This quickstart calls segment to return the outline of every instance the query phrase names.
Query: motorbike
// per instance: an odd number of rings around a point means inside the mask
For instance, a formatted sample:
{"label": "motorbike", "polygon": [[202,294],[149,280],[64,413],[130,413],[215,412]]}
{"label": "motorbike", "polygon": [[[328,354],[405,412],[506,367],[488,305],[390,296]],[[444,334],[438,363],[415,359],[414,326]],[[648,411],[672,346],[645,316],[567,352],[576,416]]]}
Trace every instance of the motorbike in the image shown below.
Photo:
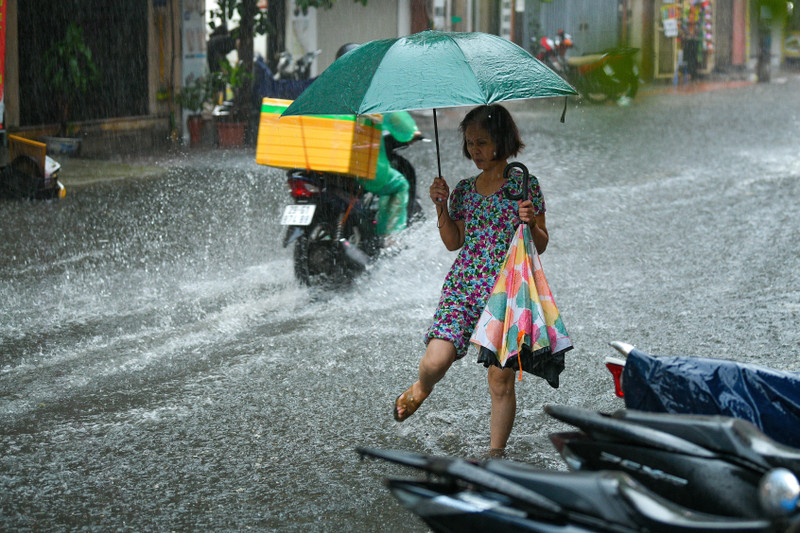
{"label": "motorbike", "polygon": [[692,511],[655,494],[626,473],[620,471],[574,472],[545,471],[517,462],[495,459],[478,462],[449,457],[423,455],[400,451],[357,448],[361,457],[371,457],[425,471],[426,480],[389,478],[385,484],[403,506],[420,518],[435,532],[608,532],[711,532],[715,531],[766,532],[792,531],[797,528],[800,487],[796,476],[788,470],[779,468],[767,472],[759,482],[758,496],[763,512],[759,518],[730,517]]}
{"label": "motorbike", "polygon": [[313,62],[322,50],[317,50],[304,53],[299,59],[295,60],[289,51],[284,51],[279,54],[275,72],[273,76],[275,80],[305,80],[310,79],[310,70]]}
{"label": "motorbike", "polygon": [[0,168],[0,199],[36,199],[34,200],[61,198],[65,197],[66,191],[59,179],[61,164],[46,154],[46,146],[41,143],[13,135],[8,136],[11,163]]}
{"label": "motorbike", "polygon": [[605,364],[614,379],[615,394],[624,400],[627,409],[648,412],[728,416],[747,420],[772,439],[785,445],[800,449],[800,372],[782,371],[755,364],[718,359],[683,356],[653,356],[626,343],[614,342],[610,344],[618,353],[618,357],[605,357]]}
{"label": "motorbike", "polygon": [[[282,243],[284,247],[294,243],[294,276],[305,285],[346,282],[365,269],[380,253],[383,243],[382,237],[376,233],[379,196],[364,190],[358,180],[337,174],[297,168],[287,170],[287,184],[294,203],[286,206],[280,224],[288,227]],[[405,176],[409,183],[409,200],[407,216],[409,226],[421,212],[421,206],[416,197],[416,175],[413,165],[398,153],[412,144],[425,138],[417,136],[405,143],[398,142],[390,135],[384,135],[384,141],[390,164]]]}
{"label": "motorbike", "polygon": [[571,36],[560,29],[555,38],[543,36],[538,40],[531,38],[535,57],[560,75],[577,89],[583,97],[593,103],[603,103],[609,100],[615,100],[621,103],[626,103],[636,96],[639,86],[639,70],[634,58],[638,52],[638,48],[622,47],[609,49],[599,53],[572,57],[567,54],[574,44]]}
{"label": "motorbike", "polygon": [[287,77],[282,77],[277,73],[273,73],[262,56],[258,55],[255,59],[254,64],[253,102],[254,108],[259,108],[264,97],[291,100],[295,99],[317,78],[308,78],[294,79]]}
{"label": "motorbike", "polygon": [[578,431],[557,432],[550,435],[550,439],[570,469],[576,471],[614,470],[626,473],[652,491],[673,502],[696,511],[731,517],[756,518],[764,516],[758,498],[759,481],[772,469],[783,468],[795,473],[800,472],[800,450],[780,444],[762,433],[753,424],[740,419],[715,415],[682,415],[625,410],[616,411],[610,415],[574,407],[547,405],[544,410],[552,417],[575,427]]}
{"label": "motorbike", "polygon": [[[278,64],[279,72],[273,73],[264,58],[260,54],[255,57],[253,67],[253,80],[251,97],[251,105],[252,113],[250,114],[248,132],[257,132],[259,128],[259,112],[263,98],[275,98],[289,100],[295,100],[316,78],[309,78],[308,75],[312,61],[321,52],[317,51],[305,54],[297,63],[291,59],[291,54],[287,52],[282,53]],[[233,113],[234,101],[226,100],[213,107],[212,114],[215,120],[225,120]]]}

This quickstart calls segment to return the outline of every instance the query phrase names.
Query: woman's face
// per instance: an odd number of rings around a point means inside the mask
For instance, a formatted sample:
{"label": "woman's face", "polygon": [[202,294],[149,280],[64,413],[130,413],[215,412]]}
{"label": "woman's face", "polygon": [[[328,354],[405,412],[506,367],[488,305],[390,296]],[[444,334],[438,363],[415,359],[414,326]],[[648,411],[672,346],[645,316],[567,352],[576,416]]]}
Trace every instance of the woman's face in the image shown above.
{"label": "woman's face", "polygon": [[468,151],[474,163],[478,169],[485,170],[494,164],[495,154],[496,153],[495,144],[487,130],[476,124],[469,124],[465,130],[465,140]]}

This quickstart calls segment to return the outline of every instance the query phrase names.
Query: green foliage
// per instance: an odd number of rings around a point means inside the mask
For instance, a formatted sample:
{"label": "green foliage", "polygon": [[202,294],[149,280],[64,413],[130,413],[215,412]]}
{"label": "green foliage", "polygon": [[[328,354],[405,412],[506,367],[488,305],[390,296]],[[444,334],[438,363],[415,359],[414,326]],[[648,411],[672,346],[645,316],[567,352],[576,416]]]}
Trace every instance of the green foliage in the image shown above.
{"label": "green foliage", "polygon": [[189,85],[182,87],[176,97],[177,103],[194,114],[201,114],[204,104],[209,102],[212,94],[211,85],[211,80],[204,77],[194,78],[194,81]]}
{"label": "green foliage", "polygon": [[82,29],[73,22],[67,27],[64,39],[58,41],[48,50],[45,65],[45,77],[55,93],[61,113],[60,135],[66,135],[70,109],[75,100],[100,82],[100,72],[93,59],[91,51],[84,42]]}
{"label": "green foliage", "polygon": [[234,106],[232,112],[232,118],[239,119],[246,117],[246,111],[245,107],[248,100],[242,90],[247,86],[249,81],[252,77],[248,69],[241,60],[234,64],[223,58],[220,62],[220,70],[214,73],[215,82],[229,87],[233,93],[233,100]]}
{"label": "green foliage", "polygon": [[[212,31],[223,21],[231,20],[236,13],[240,19],[253,13],[254,19],[254,23],[253,28],[256,35],[263,35],[269,33],[272,29],[269,22],[267,11],[262,11],[257,8],[257,0],[218,0],[216,9],[211,10],[211,15],[212,19],[209,24]],[[296,5],[305,15],[309,8],[328,9],[332,8],[337,0],[297,0]],[[235,28],[230,31],[234,38],[238,38],[238,28]],[[366,6],[369,0],[352,0]]]}
{"label": "green foliage", "polygon": [[[297,7],[302,10],[303,13],[306,14],[309,8],[314,7],[315,8],[328,9],[332,8],[336,0],[297,0],[296,3]],[[352,1],[360,3],[365,6],[367,5],[367,0],[354,0]]]}
{"label": "green foliage", "polygon": [[[278,41],[284,39],[272,24],[283,24],[276,16],[282,14],[278,8],[271,11],[258,9],[258,0],[217,0],[217,8],[210,11],[211,19],[209,26],[213,32],[219,25],[227,27],[227,22],[238,15],[239,23],[238,27],[230,29],[230,36],[237,41],[238,56],[241,61],[239,65],[223,65],[222,79],[232,89],[234,96],[233,118],[246,118],[249,101],[250,86],[253,58],[252,47],[254,35],[272,34],[278,36]],[[337,0],[296,0],[296,6],[305,13],[310,7],[329,9]],[[286,45],[282,41],[270,46],[281,50]],[[367,5],[367,0],[353,0],[363,5]]]}
{"label": "green foliage", "polygon": [[245,83],[251,76],[244,67],[243,63],[240,61],[234,64],[224,58],[220,60],[220,70],[214,73],[218,80],[228,85],[234,92],[244,86]]}
{"label": "green foliage", "polygon": [[[257,0],[217,0],[217,9],[212,9],[210,12],[212,18],[208,25],[212,31],[218,26],[233,18],[234,14],[237,14],[240,20],[248,16],[252,16],[254,24],[253,27],[255,35],[262,35],[268,33],[270,29],[267,11],[262,11],[257,8]],[[238,28],[231,29],[231,36],[235,39],[239,38],[238,32]]]}

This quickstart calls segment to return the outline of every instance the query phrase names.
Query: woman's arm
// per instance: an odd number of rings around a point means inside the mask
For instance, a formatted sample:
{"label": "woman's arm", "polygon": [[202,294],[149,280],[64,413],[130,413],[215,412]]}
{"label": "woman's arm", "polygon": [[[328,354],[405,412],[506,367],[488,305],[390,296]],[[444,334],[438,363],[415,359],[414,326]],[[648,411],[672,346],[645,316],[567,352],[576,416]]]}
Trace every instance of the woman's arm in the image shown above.
{"label": "woman's arm", "polygon": [[454,220],[450,217],[448,210],[442,207],[437,205],[437,224],[439,228],[440,237],[448,250],[452,251],[460,249],[464,243],[464,221]]}
{"label": "woman's arm", "polygon": [[530,225],[532,237],[538,253],[541,254],[545,252],[549,241],[549,235],[545,221],[545,214],[543,213],[534,217],[535,223]]}
{"label": "woman's arm", "polygon": [[529,200],[519,202],[519,216],[522,221],[528,224],[531,230],[531,234],[538,253],[543,254],[549,241],[549,235],[546,226],[546,221],[545,212],[538,215],[534,214],[533,203]]}
{"label": "woman's arm", "polygon": [[449,186],[443,178],[439,177],[434,179],[434,181],[430,188],[430,197],[436,206],[437,218],[437,225],[442,240],[448,250],[453,251],[462,247],[464,242],[464,221],[453,220],[450,216],[447,204],[449,196]]}

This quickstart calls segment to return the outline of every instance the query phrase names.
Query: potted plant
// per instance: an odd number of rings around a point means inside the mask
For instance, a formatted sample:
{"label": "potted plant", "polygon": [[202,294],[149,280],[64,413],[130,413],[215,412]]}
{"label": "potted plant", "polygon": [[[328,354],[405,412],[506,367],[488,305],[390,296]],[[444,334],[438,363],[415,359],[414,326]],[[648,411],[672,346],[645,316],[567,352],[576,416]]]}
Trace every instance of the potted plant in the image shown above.
{"label": "potted plant", "polygon": [[220,62],[220,70],[215,73],[218,83],[225,86],[226,94],[229,89],[233,97],[224,113],[218,115],[217,126],[219,146],[238,146],[243,144],[245,129],[248,117],[249,101],[247,92],[243,90],[250,78],[250,74],[246,70],[242,60],[234,64],[223,58]]}
{"label": "potted plant", "polygon": [[78,98],[100,83],[100,72],[93,59],[91,51],[84,42],[82,29],[73,22],[66,29],[65,37],[51,46],[47,53],[44,75],[55,96],[59,110],[59,128],[57,137],[45,138],[46,143],[53,145],[53,151],[61,153],[77,153],[80,140],[71,138],[75,132],[69,121],[72,106]]}
{"label": "potted plant", "polygon": [[209,102],[211,93],[208,80],[204,77],[193,78],[190,84],[181,88],[179,93],[176,95],[177,103],[187,110],[190,114],[187,119],[187,125],[190,136],[190,142],[194,144],[198,143],[202,137],[202,132],[204,121],[202,114],[205,104]]}

